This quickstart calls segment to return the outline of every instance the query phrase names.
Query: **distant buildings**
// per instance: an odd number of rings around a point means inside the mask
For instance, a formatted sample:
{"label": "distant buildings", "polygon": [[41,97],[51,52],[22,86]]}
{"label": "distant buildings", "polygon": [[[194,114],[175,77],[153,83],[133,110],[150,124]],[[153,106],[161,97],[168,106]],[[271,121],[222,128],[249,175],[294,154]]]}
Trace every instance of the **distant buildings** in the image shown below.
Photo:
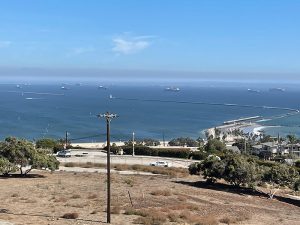
{"label": "distant buildings", "polygon": [[275,141],[273,142],[266,142],[252,146],[252,154],[258,155],[264,158],[265,159],[272,159],[276,156],[282,156],[293,155],[298,158],[300,158],[300,143],[293,144],[285,142],[279,142]]}

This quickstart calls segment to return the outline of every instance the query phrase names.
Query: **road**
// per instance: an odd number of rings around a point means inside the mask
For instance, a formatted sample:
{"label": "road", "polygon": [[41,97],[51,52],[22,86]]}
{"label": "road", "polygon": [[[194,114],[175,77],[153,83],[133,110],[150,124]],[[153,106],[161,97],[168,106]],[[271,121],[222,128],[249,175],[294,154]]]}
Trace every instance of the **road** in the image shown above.
{"label": "road", "polygon": [[[171,167],[179,167],[186,168],[192,163],[198,161],[194,160],[180,159],[163,157],[149,156],[142,156],[120,155],[111,155],[111,163],[114,164],[126,164],[131,165],[135,164],[144,165],[148,165],[152,162],[159,161],[167,161]],[[57,157],[60,162],[66,162],[83,163],[87,162],[96,163],[101,163],[106,164],[106,153],[99,150],[90,149],[86,149],[82,150],[73,149],[72,151],[71,149],[71,157],[66,158],[58,157]]]}

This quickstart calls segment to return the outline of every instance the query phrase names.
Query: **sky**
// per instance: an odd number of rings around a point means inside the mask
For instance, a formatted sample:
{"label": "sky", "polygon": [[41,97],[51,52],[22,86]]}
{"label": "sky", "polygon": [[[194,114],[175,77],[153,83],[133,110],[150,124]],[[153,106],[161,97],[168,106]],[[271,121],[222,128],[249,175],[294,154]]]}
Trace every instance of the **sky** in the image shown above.
{"label": "sky", "polygon": [[287,74],[300,79],[300,1],[296,0],[225,0],[153,0],[149,1],[131,0],[25,0],[0,0],[0,75],[12,70],[11,74],[22,72],[24,68],[28,71],[36,69],[46,71],[51,75],[51,71],[80,70],[151,71],[184,71],[196,74],[238,74],[232,76],[249,76],[249,74],[271,74],[275,78]]}

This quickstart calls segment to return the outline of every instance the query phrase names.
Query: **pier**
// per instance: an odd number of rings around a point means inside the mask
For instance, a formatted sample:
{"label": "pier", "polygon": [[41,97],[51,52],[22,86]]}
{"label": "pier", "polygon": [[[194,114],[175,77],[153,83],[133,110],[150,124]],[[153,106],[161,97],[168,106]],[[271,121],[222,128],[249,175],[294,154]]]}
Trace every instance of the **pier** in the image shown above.
{"label": "pier", "polygon": [[233,124],[241,122],[246,122],[256,120],[264,118],[261,116],[254,116],[252,117],[240,118],[240,119],[225,121],[222,123],[225,125]]}

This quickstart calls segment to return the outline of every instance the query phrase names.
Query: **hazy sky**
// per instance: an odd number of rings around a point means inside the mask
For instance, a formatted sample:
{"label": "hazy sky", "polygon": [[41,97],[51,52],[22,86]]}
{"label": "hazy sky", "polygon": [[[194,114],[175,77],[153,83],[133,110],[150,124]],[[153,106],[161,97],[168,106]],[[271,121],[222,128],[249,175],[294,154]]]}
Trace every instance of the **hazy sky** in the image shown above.
{"label": "hazy sky", "polygon": [[300,0],[294,0],[155,0],[148,1],[134,0],[37,0],[0,0],[0,75],[9,68],[33,67],[53,69],[62,68],[81,68],[108,69],[161,70],[229,73],[233,72],[285,73],[300,74]]}

